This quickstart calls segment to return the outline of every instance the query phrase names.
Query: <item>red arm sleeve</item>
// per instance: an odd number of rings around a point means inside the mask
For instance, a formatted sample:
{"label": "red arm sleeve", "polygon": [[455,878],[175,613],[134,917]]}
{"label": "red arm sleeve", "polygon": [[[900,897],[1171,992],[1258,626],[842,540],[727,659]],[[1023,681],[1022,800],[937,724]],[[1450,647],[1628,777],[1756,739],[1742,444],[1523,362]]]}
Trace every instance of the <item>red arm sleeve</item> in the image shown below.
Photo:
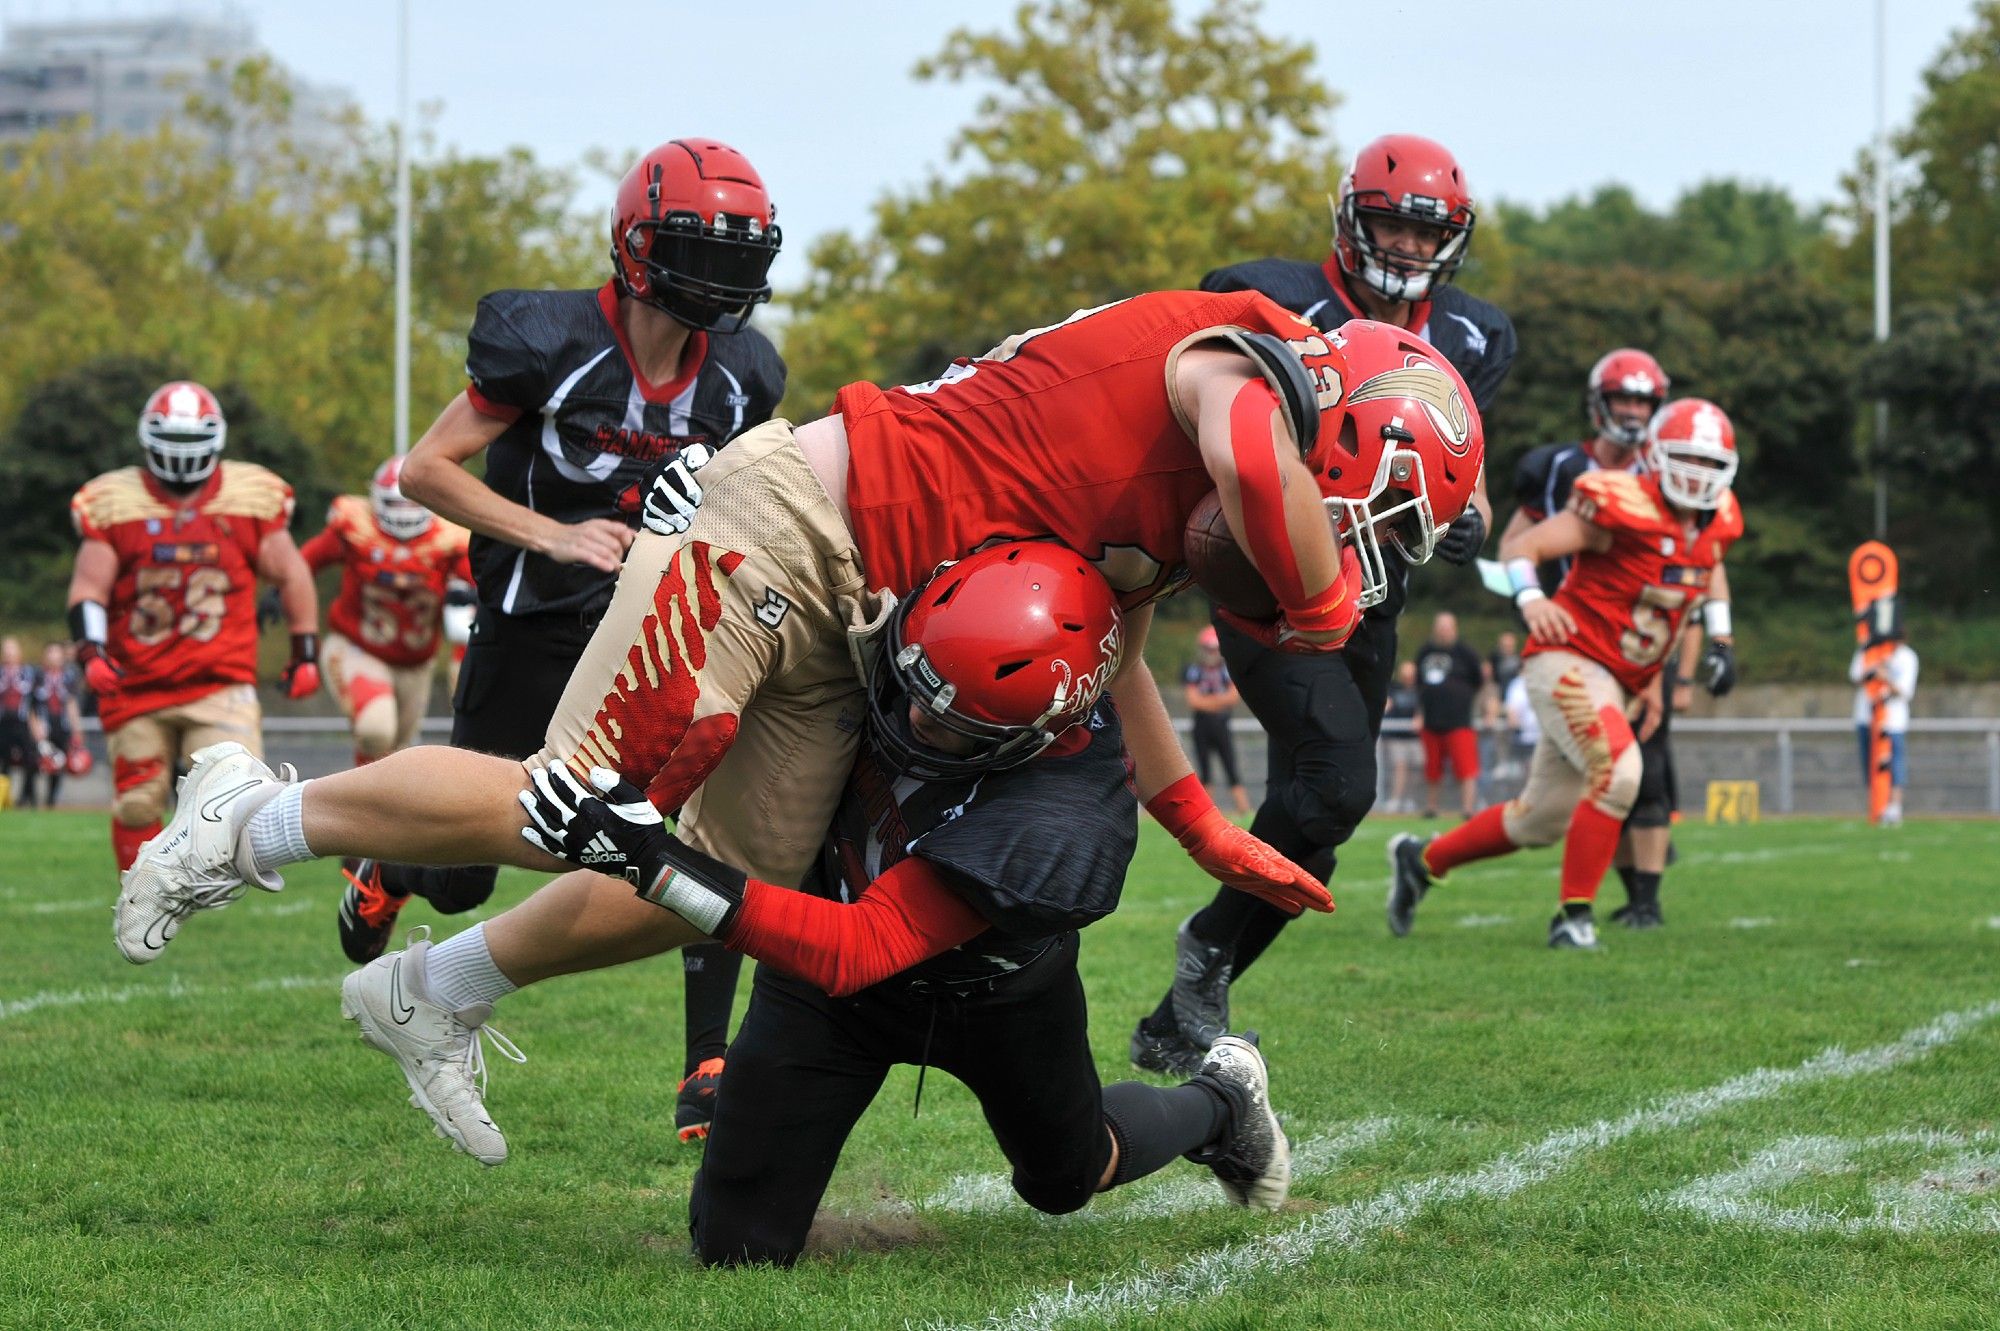
{"label": "red arm sleeve", "polygon": [[984,920],[946,881],[935,865],[912,856],[881,875],[851,904],[824,899],[752,879],[747,882],[742,906],[724,941],[731,948],[786,971],[836,997],[848,996],[975,938],[989,927]]}
{"label": "red arm sleeve", "polygon": [[299,552],[311,570],[316,573],[328,565],[338,562],[342,556],[341,542],[333,527],[329,526],[307,541]]}

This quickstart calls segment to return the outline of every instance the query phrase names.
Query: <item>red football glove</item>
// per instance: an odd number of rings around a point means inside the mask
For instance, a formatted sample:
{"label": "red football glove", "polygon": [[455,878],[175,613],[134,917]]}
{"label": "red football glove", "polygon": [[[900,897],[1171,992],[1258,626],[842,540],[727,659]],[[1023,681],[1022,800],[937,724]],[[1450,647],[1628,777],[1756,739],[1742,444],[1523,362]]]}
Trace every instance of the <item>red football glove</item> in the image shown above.
{"label": "red football glove", "polygon": [[281,675],[281,682],[289,699],[300,700],[308,697],[320,688],[320,674],[317,664],[317,636],[312,633],[294,633],[292,637],[292,656]]}
{"label": "red football glove", "polygon": [[1147,800],[1146,809],[1170,832],[1203,870],[1229,887],[1251,894],[1294,917],[1307,908],[1326,913],[1336,908],[1327,888],[1310,874],[1258,838],[1229,822],[1219,811],[1197,776],[1191,773]]}
{"label": "red football glove", "polygon": [[99,695],[115,691],[121,684],[124,672],[109,655],[103,645],[92,641],[82,641],[77,644],[77,656],[82,663],[85,682],[92,692]]}
{"label": "red football glove", "polygon": [[67,771],[70,776],[79,778],[89,775],[93,767],[93,756],[80,737],[73,739],[66,758]]}
{"label": "red football glove", "polygon": [[1265,647],[1297,654],[1316,654],[1338,651],[1346,645],[1361,617],[1360,596],[1363,582],[1358,557],[1352,547],[1342,543],[1340,576],[1310,607],[1283,610],[1272,620],[1250,620],[1226,609],[1217,608],[1217,618]]}

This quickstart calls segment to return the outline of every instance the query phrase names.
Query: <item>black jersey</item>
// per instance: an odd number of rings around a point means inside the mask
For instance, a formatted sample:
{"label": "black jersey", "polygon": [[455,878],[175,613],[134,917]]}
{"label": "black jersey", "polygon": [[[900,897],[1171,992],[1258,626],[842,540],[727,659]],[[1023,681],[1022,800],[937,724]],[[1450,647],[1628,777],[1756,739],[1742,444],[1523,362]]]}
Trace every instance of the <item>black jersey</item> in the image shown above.
{"label": "black jersey", "polygon": [[[1431,300],[1419,304],[1419,319],[1411,331],[1433,345],[1459,371],[1482,414],[1490,409],[1514,361],[1518,343],[1512,322],[1502,310],[1449,284],[1435,287]],[[1324,265],[1274,258],[1229,265],[1209,272],[1200,285],[1206,292],[1257,291],[1328,332],[1351,319],[1366,317],[1339,280],[1331,259]],[[1384,544],[1390,570],[1388,597],[1368,613],[1392,617],[1400,613],[1407,595],[1407,566],[1391,545]]]}
{"label": "black jersey", "polygon": [[825,856],[801,889],[820,896],[852,902],[876,877],[911,854],[932,862],[993,928],[962,946],[913,968],[907,975],[946,985],[984,981],[1026,965],[1065,935],[1114,911],[1137,840],[1137,800],[1129,780],[1120,727],[1113,707],[1101,702],[1087,723],[1088,741],[1074,753],[1048,754],[1000,771],[953,781],[924,782],[898,775],[864,748],[834,821]]}
{"label": "black jersey", "polygon": [[[733,334],[691,333],[683,374],[670,384],[647,384],[635,371],[617,317],[617,295],[610,284],[596,291],[499,290],[481,299],[469,337],[467,369],[473,406],[512,423],[486,450],[486,483],[502,496],[564,523],[607,517],[637,528],[644,496],[656,473],[688,444],[719,445],[771,417],[784,390],[786,367],[771,343],[754,328]],[[486,536],[474,535],[469,552],[481,600],[489,609],[514,616],[559,612],[595,623],[608,605],[617,576],[582,565],[564,565]]]}
{"label": "black jersey", "polygon": [[[1514,481],[1514,492],[1518,507],[1535,522],[1566,509],[1575,480],[1600,465],[1583,442],[1542,444],[1530,450],[1517,465]],[[1544,562],[1538,569],[1538,577],[1546,594],[1553,596],[1573,562],[1568,556]]]}
{"label": "black jersey", "polygon": [[60,670],[40,669],[36,671],[36,680],[32,695],[32,706],[58,744],[65,742],[69,734],[69,706],[77,692],[73,666]]}

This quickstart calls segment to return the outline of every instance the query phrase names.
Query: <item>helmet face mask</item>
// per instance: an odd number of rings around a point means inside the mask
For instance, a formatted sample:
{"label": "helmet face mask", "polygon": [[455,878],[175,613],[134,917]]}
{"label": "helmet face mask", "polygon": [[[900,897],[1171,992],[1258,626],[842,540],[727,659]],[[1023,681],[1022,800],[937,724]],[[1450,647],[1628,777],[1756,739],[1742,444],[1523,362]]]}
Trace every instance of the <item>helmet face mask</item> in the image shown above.
{"label": "helmet face mask", "polygon": [[400,485],[400,475],[404,459],[400,456],[389,459],[378,468],[370,482],[370,500],[372,513],[379,528],[393,539],[406,542],[420,537],[432,524],[433,516],[428,509],[403,495]]}
{"label": "helmet face mask", "polygon": [[214,471],[226,441],[226,422],[214,397],[205,387],[191,381],[174,381],[156,390],[147,401],[138,421],[137,436],[143,448],[149,472],[162,484],[173,490],[190,490],[204,483]]}
{"label": "helmet face mask", "polygon": [[1731,487],[1740,462],[1730,421],[1718,406],[1700,399],[1683,399],[1661,408],[1648,427],[1647,467],[1657,478],[1662,496],[1679,507],[1699,511],[1714,510]]}
{"label": "helmet face mask", "polygon": [[721,333],[738,332],[747,324],[756,306],[772,298],[768,273],[783,241],[775,210],[753,166],[737,151],[713,140],[673,140],[644,155],[620,183],[612,217],[612,256],[618,288],[623,295],[661,310],[690,329]]}
{"label": "helmet face mask", "polygon": [[897,772],[920,780],[949,780],[1010,768],[1038,756],[1075,724],[1086,720],[1114,674],[1122,654],[1122,618],[1103,576],[1067,548],[1045,541],[1000,545],[945,565],[895,609],[870,673],[868,692],[872,744]]}

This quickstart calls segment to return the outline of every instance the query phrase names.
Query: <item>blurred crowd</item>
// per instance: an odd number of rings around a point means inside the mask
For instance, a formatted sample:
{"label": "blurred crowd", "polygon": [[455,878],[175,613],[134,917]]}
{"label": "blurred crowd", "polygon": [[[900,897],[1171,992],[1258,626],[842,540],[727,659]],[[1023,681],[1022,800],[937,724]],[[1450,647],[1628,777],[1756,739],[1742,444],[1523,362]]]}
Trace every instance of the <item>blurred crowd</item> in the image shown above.
{"label": "blurred crowd", "polygon": [[81,700],[83,693],[81,674],[70,645],[59,641],[47,643],[37,663],[31,665],[17,636],[0,637],[0,807],[54,807],[66,775],[89,770],[88,750],[83,747]]}

